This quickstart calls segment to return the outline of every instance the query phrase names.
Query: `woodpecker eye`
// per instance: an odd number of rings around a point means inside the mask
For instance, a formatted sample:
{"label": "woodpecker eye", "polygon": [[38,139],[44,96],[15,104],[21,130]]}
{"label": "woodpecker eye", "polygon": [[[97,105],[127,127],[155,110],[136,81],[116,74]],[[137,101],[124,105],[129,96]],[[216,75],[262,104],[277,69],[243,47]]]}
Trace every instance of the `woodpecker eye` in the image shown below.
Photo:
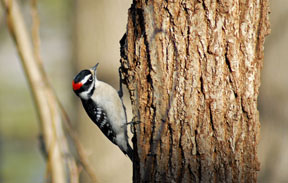
{"label": "woodpecker eye", "polygon": [[90,86],[90,85],[93,81],[93,77],[91,75],[88,79],[88,81],[87,79],[84,85],[89,86]]}

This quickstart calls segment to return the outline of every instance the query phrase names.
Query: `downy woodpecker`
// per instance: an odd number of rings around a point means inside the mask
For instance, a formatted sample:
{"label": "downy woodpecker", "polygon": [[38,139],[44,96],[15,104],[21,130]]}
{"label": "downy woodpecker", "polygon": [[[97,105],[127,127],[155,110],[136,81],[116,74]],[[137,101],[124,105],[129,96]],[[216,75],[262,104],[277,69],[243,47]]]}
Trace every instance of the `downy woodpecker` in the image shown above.
{"label": "downy woodpecker", "polygon": [[97,63],[95,66],[88,70],[83,70],[79,73],[75,77],[72,82],[73,89],[75,93],[81,100],[84,108],[90,118],[100,129],[104,134],[111,142],[115,144],[122,150],[125,155],[126,153],[133,162],[133,151],[131,147],[128,142],[127,129],[127,123],[125,111],[121,100],[117,92],[113,87],[106,83],[98,80],[96,76]]}

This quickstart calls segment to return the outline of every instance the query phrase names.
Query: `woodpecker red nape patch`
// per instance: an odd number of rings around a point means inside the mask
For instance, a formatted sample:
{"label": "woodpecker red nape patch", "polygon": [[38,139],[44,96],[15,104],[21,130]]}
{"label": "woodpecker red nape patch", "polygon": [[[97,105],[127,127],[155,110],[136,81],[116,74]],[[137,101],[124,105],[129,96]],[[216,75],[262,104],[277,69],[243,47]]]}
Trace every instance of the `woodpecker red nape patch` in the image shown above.
{"label": "woodpecker red nape patch", "polygon": [[79,82],[80,83],[75,83],[74,80],[72,82],[73,90],[77,90],[81,88],[83,84]]}

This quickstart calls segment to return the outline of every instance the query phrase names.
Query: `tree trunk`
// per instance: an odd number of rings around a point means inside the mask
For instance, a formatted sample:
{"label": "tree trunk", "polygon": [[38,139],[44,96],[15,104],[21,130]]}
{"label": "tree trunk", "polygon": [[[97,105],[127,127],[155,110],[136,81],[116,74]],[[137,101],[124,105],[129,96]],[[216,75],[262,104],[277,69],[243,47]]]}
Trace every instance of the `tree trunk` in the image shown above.
{"label": "tree trunk", "polygon": [[263,50],[264,38],[270,31],[268,18],[269,8],[268,0],[194,0],[186,1],[134,0],[129,12],[127,31],[121,41],[121,61],[122,77],[129,90],[133,109],[134,121],[141,121],[134,125],[135,134],[133,139],[135,152],[133,182],[256,182],[259,169],[259,164],[257,156],[257,145],[259,141],[260,122],[257,107],[257,99],[259,92],[261,68],[263,64]]}

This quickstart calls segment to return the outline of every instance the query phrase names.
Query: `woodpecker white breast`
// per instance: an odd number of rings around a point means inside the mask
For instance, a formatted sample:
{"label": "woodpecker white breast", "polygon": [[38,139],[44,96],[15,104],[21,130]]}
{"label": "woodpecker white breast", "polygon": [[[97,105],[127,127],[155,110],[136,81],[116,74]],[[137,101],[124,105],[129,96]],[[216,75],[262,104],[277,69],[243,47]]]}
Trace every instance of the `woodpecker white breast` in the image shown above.
{"label": "woodpecker white breast", "polygon": [[97,80],[96,71],[98,64],[88,70],[83,70],[79,73],[76,76],[72,82],[72,86],[74,91],[76,95],[80,97],[84,108],[86,112],[90,118],[100,129],[108,139],[119,147],[124,153],[128,155],[132,161],[133,151],[128,142],[127,129],[127,122],[124,108],[121,100],[116,90],[111,86],[104,82]]}

